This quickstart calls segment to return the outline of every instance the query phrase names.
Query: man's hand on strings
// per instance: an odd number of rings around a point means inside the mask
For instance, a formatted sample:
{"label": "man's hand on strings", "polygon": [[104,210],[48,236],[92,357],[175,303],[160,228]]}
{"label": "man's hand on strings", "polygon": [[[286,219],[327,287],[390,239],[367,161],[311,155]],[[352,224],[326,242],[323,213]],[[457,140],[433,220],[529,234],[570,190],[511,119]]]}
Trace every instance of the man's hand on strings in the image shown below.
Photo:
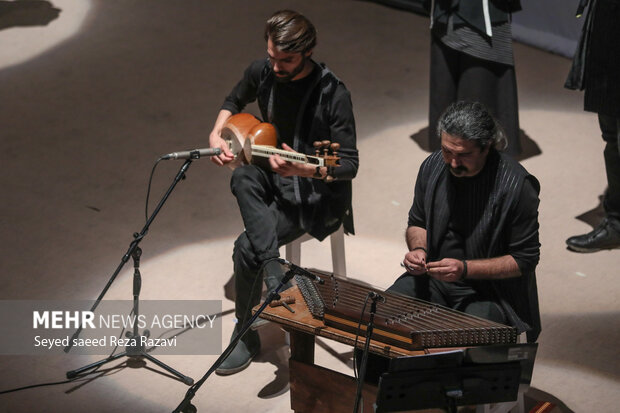
{"label": "man's hand on strings", "polygon": [[[269,156],[269,163],[273,172],[285,177],[292,176],[311,177],[315,171],[315,167],[312,165],[305,164],[287,161],[283,159],[277,154]],[[296,152],[291,147],[284,143],[283,142],[282,147],[285,151]]]}
{"label": "man's hand on strings", "polygon": [[211,161],[217,165],[222,166],[234,160],[235,158],[233,154],[230,150],[226,141],[220,136],[219,132],[213,130],[209,137],[210,148],[220,148],[221,150],[220,155],[214,156],[211,157]]}

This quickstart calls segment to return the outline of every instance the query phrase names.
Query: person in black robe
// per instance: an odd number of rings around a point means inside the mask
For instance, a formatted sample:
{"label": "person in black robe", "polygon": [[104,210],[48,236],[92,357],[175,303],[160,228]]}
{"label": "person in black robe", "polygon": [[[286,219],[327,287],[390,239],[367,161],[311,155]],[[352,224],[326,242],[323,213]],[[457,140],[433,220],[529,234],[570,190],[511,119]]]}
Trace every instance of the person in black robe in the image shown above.
{"label": "person in black robe", "polygon": [[[323,64],[313,61],[312,55],[317,42],[315,26],[304,16],[292,10],[282,10],[275,13],[267,20],[264,35],[267,46],[267,57],[251,63],[241,79],[226,98],[220,110],[209,138],[210,146],[221,148],[222,154],[212,157],[213,162],[221,166],[231,163],[236,158],[221,135],[222,129],[231,116],[240,112],[250,103],[256,101],[263,119],[273,125],[277,132],[277,145],[285,150],[311,155],[315,153],[314,142],[328,140],[338,145],[338,166],[295,163],[277,155],[271,155],[265,165],[250,164],[235,168],[231,178],[231,190],[237,201],[245,229],[235,241],[233,255],[235,286],[235,314],[237,323],[233,332],[233,338],[251,316],[252,308],[260,302],[263,280],[269,291],[276,289],[285,273],[278,259],[280,247],[307,233],[319,240],[323,240],[342,225],[346,234],[354,234],[352,207],[352,179],[356,176],[359,164],[354,117],[350,93],[340,79]],[[246,369],[260,350],[260,339],[257,332],[250,328],[215,372],[220,375],[230,375]]]}
{"label": "person in black robe", "polygon": [[598,226],[588,233],[570,237],[565,241],[569,250],[585,253],[599,251],[605,249],[620,249],[620,43],[616,40],[620,38],[620,2],[613,0],[592,0],[582,2],[577,14],[579,15],[588,2],[588,11],[582,34],[565,87],[571,89],[585,90],[584,97],[584,110],[597,113],[602,137],[605,142],[604,157],[607,180],[608,185],[603,204],[605,212],[605,217]]}
{"label": "person in black robe", "polygon": [[499,124],[481,103],[460,101],[449,106],[439,119],[437,133],[442,148],[428,157],[422,164],[416,181],[413,204],[409,212],[406,239],[408,250],[402,263],[407,270],[388,290],[423,299],[490,320],[514,326],[519,333],[526,332],[528,341],[535,342],[541,330],[535,272],[540,253],[538,211],[540,186],[538,180],[513,159],[499,151],[505,143],[505,137]]}

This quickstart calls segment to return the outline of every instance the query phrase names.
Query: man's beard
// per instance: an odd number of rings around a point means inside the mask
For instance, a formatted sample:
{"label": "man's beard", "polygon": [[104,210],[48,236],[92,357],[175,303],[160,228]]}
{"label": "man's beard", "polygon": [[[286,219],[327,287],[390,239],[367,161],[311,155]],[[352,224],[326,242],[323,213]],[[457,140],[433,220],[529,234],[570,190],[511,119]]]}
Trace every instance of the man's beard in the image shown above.
{"label": "man's beard", "polygon": [[273,72],[277,75],[275,77],[276,81],[283,83],[292,81],[297,75],[302,72],[305,67],[307,59],[305,56],[302,56],[302,60],[298,66],[290,72],[278,71],[280,72]]}
{"label": "man's beard", "polygon": [[468,172],[468,169],[464,166],[462,165],[455,168],[449,167],[450,170],[453,175],[458,177],[462,176]]}

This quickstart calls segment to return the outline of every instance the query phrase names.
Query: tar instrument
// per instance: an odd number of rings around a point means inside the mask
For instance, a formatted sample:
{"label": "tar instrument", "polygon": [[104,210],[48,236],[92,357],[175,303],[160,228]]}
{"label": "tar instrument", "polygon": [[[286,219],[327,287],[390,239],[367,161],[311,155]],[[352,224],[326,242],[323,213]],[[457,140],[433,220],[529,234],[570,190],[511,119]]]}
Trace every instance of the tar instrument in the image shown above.
{"label": "tar instrument", "polygon": [[221,136],[226,142],[235,159],[228,165],[233,169],[244,164],[257,163],[260,159],[264,160],[276,154],[286,161],[311,165],[320,167],[325,166],[337,167],[339,158],[336,154],[341,145],[326,140],[314,142],[315,152],[314,156],[276,148],[277,142],[277,133],[274,126],[270,123],[262,122],[253,115],[246,113],[239,113],[230,117],[222,127]]}
{"label": "tar instrument", "polygon": [[385,298],[385,302],[378,303],[374,323],[373,337],[377,340],[408,350],[443,347],[464,347],[482,345],[516,343],[517,337],[515,328],[507,326],[428,302],[394,293],[385,292],[349,278],[342,278],[329,273],[316,270],[311,270],[324,280],[323,285],[303,276],[296,276],[295,279],[312,315],[316,318],[321,318],[326,325],[363,336],[369,319],[368,311],[361,313],[370,291],[378,293]]}

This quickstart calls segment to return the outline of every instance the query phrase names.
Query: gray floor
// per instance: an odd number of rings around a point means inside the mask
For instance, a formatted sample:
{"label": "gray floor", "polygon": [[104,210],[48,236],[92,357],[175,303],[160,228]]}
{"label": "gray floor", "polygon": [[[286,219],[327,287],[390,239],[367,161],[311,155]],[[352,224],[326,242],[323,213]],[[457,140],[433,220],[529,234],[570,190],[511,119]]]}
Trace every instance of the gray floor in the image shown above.
{"label": "gray floor", "polygon": [[[0,1],[0,6],[13,6],[11,14],[0,14],[0,125],[2,174],[0,292],[2,300],[89,300],[97,297],[121,260],[134,233],[144,226],[144,204],[149,174],[157,155],[207,145],[207,138],[221,101],[251,59],[264,57],[263,20],[278,8],[294,8],[310,16],[320,32],[315,58],[326,62],[352,90],[362,166],[354,184],[354,205],[357,235],[346,239],[347,274],[385,289],[399,274],[404,249],[403,234],[417,169],[427,154],[410,136],[427,126],[429,22],[422,17],[362,1],[315,1],[133,0],[119,1],[53,0],[59,13],[38,2],[30,8]],[[515,53],[519,90],[521,127],[541,152],[522,161],[526,168],[540,179],[542,186],[540,213],[542,254],[538,272],[543,328],[532,384],[537,398],[554,401],[566,412],[615,412],[620,401],[618,359],[620,288],[617,280],[620,255],[616,250],[582,256],[565,250],[565,237],[590,230],[605,186],[602,147],[595,115],[582,112],[582,94],[562,89],[570,61],[517,43]],[[195,162],[158,216],[142,245],[143,300],[221,300],[224,313],[222,343],[226,345],[232,326],[231,305],[224,288],[230,278],[232,242],[243,227],[228,187],[230,171],[204,160]],[[182,399],[187,386],[150,368],[130,368],[120,360],[88,380],[0,395],[0,412],[124,411],[171,411]],[[256,362],[238,376],[210,378],[193,400],[200,411],[290,412],[285,337],[276,327],[262,329],[263,351]],[[0,390],[62,380],[66,371],[99,359],[93,355],[19,356],[1,356]],[[323,340],[316,351],[319,363],[343,372],[350,372],[350,348]],[[162,360],[188,375],[199,379],[217,356],[161,356]],[[302,246],[302,265],[330,269],[329,246],[312,241]],[[151,197],[150,211],[179,169],[179,162],[167,162],[156,168]],[[106,295],[106,299],[131,299],[132,264],[122,271]]]}

